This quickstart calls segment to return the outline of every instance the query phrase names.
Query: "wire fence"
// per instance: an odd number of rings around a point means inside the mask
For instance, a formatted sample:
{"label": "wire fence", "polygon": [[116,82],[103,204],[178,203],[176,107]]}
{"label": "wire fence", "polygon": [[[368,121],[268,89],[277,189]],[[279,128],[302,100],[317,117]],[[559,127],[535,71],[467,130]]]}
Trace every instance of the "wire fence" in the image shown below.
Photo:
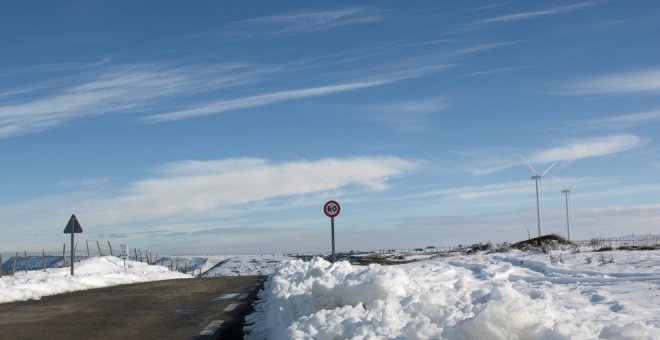
{"label": "wire fence", "polygon": [[[49,250],[42,249],[41,251],[26,251],[0,252],[0,277],[4,275],[14,275],[18,273],[38,270],[45,271],[50,268],[63,268],[71,266],[71,253],[70,244],[66,243],[62,244],[61,251]],[[120,244],[113,244],[109,241],[93,240],[75,241],[73,256],[73,262],[79,262],[93,257],[114,256],[120,257]],[[148,250],[133,248],[128,250],[127,259],[152,264],[160,264],[158,254],[155,254]],[[176,268],[174,265],[167,268]]]}

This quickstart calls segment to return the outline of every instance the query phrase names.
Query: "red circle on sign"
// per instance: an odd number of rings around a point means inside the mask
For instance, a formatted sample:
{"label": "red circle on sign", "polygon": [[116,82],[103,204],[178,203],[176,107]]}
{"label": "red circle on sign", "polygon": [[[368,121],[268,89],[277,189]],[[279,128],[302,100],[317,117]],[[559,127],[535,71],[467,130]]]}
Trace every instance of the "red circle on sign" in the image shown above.
{"label": "red circle on sign", "polygon": [[324,206],[324,212],[328,217],[333,218],[340,214],[340,206],[338,202],[333,200],[329,200],[331,201],[326,202]]}

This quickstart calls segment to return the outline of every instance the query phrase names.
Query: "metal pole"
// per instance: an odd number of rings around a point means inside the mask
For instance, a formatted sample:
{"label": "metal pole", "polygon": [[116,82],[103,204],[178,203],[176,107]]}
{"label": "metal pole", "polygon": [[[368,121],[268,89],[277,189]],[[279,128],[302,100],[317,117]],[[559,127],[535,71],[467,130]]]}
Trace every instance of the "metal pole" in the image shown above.
{"label": "metal pole", "polygon": [[569,207],[569,196],[570,192],[566,190],[565,192],[564,190],[566,202],[566,215],[567,229],[567,233],[568,241],[570,241],[571,240],[570,229]]}
{"label": "metal pole", "polygon": [[334,227],[334,217],[331,217],[331,229],[332,247],[332,252],[331,259],[333,263],[336,261],[335,246]]}
{"label": "metal pole", "polygon": [[75,222],[72,226],[71,231],[71,271],[71,276],[75,275],[74,274],[74,240]]}
{"label": "metal pole", "polygon": [[541,217],[540,209],[539,190],[539,177],[537,176],[532,177],[536,180],[536,188],[537,208],[537,214],[538,230],[538,234],[539,238],[542,234]]}

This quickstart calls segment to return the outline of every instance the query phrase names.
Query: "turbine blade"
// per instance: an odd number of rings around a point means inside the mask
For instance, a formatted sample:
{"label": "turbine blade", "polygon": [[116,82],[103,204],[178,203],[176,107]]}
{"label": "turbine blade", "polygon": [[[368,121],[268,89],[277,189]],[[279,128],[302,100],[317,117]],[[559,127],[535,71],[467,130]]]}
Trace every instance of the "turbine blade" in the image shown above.
{"label": "turbine blade", "polygon": [[577,180],[576,180],[572,186],[570,187],[570,191],[571,190],[576,187],[576,185],[583,179],[579,179]]}
{"label": "turbine blade", "polygon": [[521,160],[526,164],[535,175],[539,175],[539,172],[525,159],[522,155],[518,155]]}
{"label": "turbine blade", "polygon": [[558,163],[556,162],[554,163],[541,173],[541,176],[544,176]]}

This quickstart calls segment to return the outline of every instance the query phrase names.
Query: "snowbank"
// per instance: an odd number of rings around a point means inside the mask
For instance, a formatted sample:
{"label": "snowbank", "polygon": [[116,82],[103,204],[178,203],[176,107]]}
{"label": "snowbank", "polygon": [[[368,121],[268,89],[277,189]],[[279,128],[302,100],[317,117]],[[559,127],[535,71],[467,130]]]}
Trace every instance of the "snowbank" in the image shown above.
{"label": "snowbank", "polygon": [[[614,260],[603,265],[594,260],[587,264],[586,257],[599,255],[561,253],[551,259],[548,255],[513,252],[509,254],[465,256],[427,261],[407,265],[356,267],[346,262],[330,263],[316,257],[310,262],[290,261],[271,276],[260,294],[255,313],[247,317],[248,339],[349,339],[386,338],[411,339],[534,339],[643,339],[660,338],[660,317],[657,312],[660,301],[660,251],[648,252],[617,252],[604,254]],[[561,254],[561,262],[555,259]]]}
{"label": "snowbank", "polygon": [[75,276],[70,276],[70,268],[47,269],[46,272],[41,271],[17,272],[15,276],[5,276],[0,279],[0,303],[23,300],[39,299],[43,296],[59,294],[67,292],[97,288],[123,284],[172,279],[190,278],[191,276],[171,271],[161,266],[151,266],[141,262],[127,261],[127,268],[124,268],[123,260],[110,256],[87,259],[75,264]]}

